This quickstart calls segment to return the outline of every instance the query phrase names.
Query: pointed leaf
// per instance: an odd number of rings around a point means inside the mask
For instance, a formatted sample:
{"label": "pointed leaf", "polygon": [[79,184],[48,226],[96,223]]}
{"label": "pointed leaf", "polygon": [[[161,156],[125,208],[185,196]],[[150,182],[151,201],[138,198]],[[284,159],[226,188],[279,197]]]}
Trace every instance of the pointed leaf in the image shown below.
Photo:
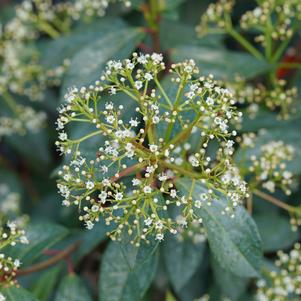
{"label": "pointed leaf", "polygon": [[154,254],[156,246],[141,243],[141,247],[136,247],[129,243],[121,242],[123,243],[110,242],[110,243],[104,254],[100,273],[99,290],[100,299],[108,301],[140,301],[151,283],[155,273],[157,264],[157,254]]}
{"label": "pointed leaf", "polygon": [[71,61],[71,64],[63,82],[62,93],[64,95],[69,87],[76,86],[80,87],[94,83],[101,75],[106,62],[111,59],[123,59],[128,57],[145,35],[141,29],[137,28],[126,28],[116,31],[110,32],[90,43],[75,54]]}
{"label": "pointed leaf", "polygon": [[62,281],[60,284],[55,297],[55,301],[92,301],[92,299],[85,286],[81,278],[75,275],[67,275]]}
{"label": "pointed leaf", "polygon": [[22,261],[22,266],[30,264],[38,258],[44,250],[49,248],[66,236],[68,232],[67,229],[59,225],[50,223],[35,223],[33,224],[29,224],[25,229],[29,244],[18,244],[14,247],[10,247],[7,251],[13,258],[18,258]]}
{"label": "pointed leaf", "polygon": [[[254,277],[258,276],[260,271],[262,258],[262,249],[260,236],[256,225],[243,206],[236,209],[234,218],[221,214],[226,205],[226,200],[221,199],[213,201],[211,206],[205,204],[194,212],[203,220],[203,224],[207,233],[209,244],[212,252],[219,263],[223,268],[239,276],[246,277]],[[190,179],[186,178],[182,178],[177,181],[177,187],[184,195],[188,195],[192,183]],[[198,181],[192,193],[192,198],[197,199],[202,192],[205,192],[206,188]]]}
{"label": "pointed leaf", "polygon": [[169,235],[164,243],[163,248],[167,271],[168,271],[168,276],[173,286],[176,291],[180,291],[184,285],[188,282],[195,272],[199,265],[199,264],[203,257],[205,249],[205,243],[195,243],[191,240],[186,239],[180,242],[176,236]]}
{"label": "pointed leaf", "polygon": [[22,288],[12,287],[8,287],[10,288],[0,289],[0,296],[1,298],[1,294],[5,297],[4,301],[38,301],[32,294]]}
{"label": "pointed leaf", "polygon": [[266,62],[257,60],[252,56],[243,52],[236,52],[223,49],[210,48],[194,46],[179,46],[173,50],[172,55],[173,61],[180,61],[189,58],[194,59],[197,65],[204,75],[213,74],[215,77],[229,80],[234,79],[237,74],[247,79],[252,78],[269,70],[269,66]]}

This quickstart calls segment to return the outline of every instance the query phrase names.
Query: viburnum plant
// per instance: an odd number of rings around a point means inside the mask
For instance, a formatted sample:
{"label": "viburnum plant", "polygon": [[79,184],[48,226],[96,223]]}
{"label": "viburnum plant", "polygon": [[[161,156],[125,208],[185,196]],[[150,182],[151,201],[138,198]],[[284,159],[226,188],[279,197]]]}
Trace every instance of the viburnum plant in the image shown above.
{"label": "viburnum plant", "polygon": [[[67,104],[59,109],[60,115],[57,121],[60,141],[55,142],[61,152],[70,156],[70,163],[59,172],[63,179],[57,185],[64,199],[63,204],[67,206],[75,205],[84,211],[79,220],[84,220],[88,229],[103,217],[109,226],[112,222],[116,225],[110,236],[114,239],[119,238],[123,231],[134,235],[134,241],[147,240],[149,235],[154,235],[157,240],[163,240],[165,231],[176,234],[177,222],[164,214],[173,205],[181,208],[183,219],[180,223],[187,225],[197,221],[202,222],[201,218],[195,213],[195,208],[200,208],[203,203],[211,203],[213,199],[217,198],[216,191],[220,191],[227,195],[227,205],[223,211],[234,216],[235,209],[248,194],[246,184],[240,177],[232,159],[234,142],[232,138],[236,136],[236,131],[230,128],[231,121],[235,121],[242,116],[234,106],[235,100],[228,90],[218,86],[212,78],[198,77],[198,70],[193,59],[172,65],[169,71],[171,75],[170,80],[176,91],[176,98],[171,100],[157,78],[165,68],[162,54],[153,53],[148,55],[134,53],[131,59],[120,61],[109,61],[103,76],[93,86],[71,89],[65,97]],[[192,178],[192,191],[195,180],[199,180],[208,189],[196,200],[188,195],[181,195],[175,186],[177,179],[184,176]],[[123,105],[116,106],[108,99],[101,108],[102,96],[107,94],[112,96],[120,94],[128,96],[137,104],[129,121],[123,118]],[[64,128],[77,122],[92,124],[91,130],[76,139],[69,139]],[[85,144],[88,138],[102,136],[103,144],[94,143],[96,157],[89,160],[81,150],[81,144]],[[137,173],[131,180],[131,184],[122,183],[122,177]],[[210,156],[207,149],[213,143],[218,145],[217,151]],[[173,131],[175,126],[180,127],[175,135]],[[192,146],[191,139],[194,135],[195,139]]]}
{"label": "viburnum plant", "polygon": [[300,188],[300,75],[301,59],[300,54],[301,4],[296,0],[238,1],[148,0],[77,0],[71,1],[26,0],[0,6],[0,102],[0,301],[62,301],[67,300],[100,301],[298,301],[301,295],[300,234],[301,219]]}

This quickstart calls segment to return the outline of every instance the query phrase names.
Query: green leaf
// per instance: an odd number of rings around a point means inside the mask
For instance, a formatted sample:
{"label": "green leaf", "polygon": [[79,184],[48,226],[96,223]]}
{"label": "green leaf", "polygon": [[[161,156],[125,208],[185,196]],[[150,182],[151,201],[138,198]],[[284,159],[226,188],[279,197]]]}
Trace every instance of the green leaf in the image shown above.
{"label": "green leaf", "polygon": [[180,242],[175,236],[169,235],[163,245],[164,256],[166,264],[168,275],[173,287],[176,291],[180,291],[184,285],[188,282],[195,272],[199,264],[203,257],[205,249],[205,243],[198,243],[196,244],[191,240],[186,239]]}
{"label": "green leaf", "polygon": [[124,28],[126,25],[121,19],[113,18],[105,18],[87,23],[81,23],[73,30],[69,33],[58,38],[39,42],[39,46],[41,53],[41,63],[47,68],[52,68],[61,65],[65,58],[70,59],[81,49],[92,43],[96,40],[106,35],[109,31],[112,32],[120,28]]}
{"label": "green leaf", "polygon": [[246,278],[239,277],[228,271],[224,269],[218,264],[216,260],[212,259],[211,261],[215,280],[217,285],[222,293],[233,301],[240,300],[240,298],[245,292],[246,291],[249,280],[250,279]]}
{"label": "green leaf", "polygon": [[123,241],[122,243],[110,242],[104,254],[101,267],[99,283],[99,294],[101,300],[110,301],[139,301],[143,296],[150,285],[156,271],[157,263],[156,245],[147,245],[142,242],[140,247],[136,247],[129,243]]}
{"label": "green leaf", "polygon": [[6,297],[5,301],[38,301],[32,294],[22,288],[12,287],[8,287],[10,288],[0,289],[0,293],[1,293]]}
{"label": "green leaf", "polygon": [[240,52],[236,52],[223,49],[210,48],[194,46],[180,46],[172,50],[172,60],[176,62],[188,59],[194,59],[197,65],[200,69],[202,75],[212,74],[217,78],[230,80],[235,78],[235,76],[239,75],[247,79],[249,79],[259,75],[265,72],[269,69],[269,65],[266,63],[258,60],[246,53]]}
{"label": "green leaf", "polygon": [[[195,213],[203,220],[203,224],[207,234],[210,247],[216,259],[223,268],[239,276],[246,277],[254,277],[258,276],[260,271],[262,258],[262,250],[261,241],[258,230],[255,223],[244,208],[240,207],[236,209],[234,219],[221,213],[228,203],[221,196],[221,200],[215,200],[210,207],[206,203],[199,209],[195,208]],[[176,184],[179,190],[185,195],[189,193],[192,181],[186,177],[178,180]],[[195,199],[199,198],[199,195],[207,189],[199,182],[197,182],[191,196]]]}
{"label": "green leaf", "polygon": [[[258,227],[260,234],[262,238],[263,246],[264,251],[269,252],[276,251],[280,249],[286,249],[293,245],[294,242],[298,240],[298,233],[291,230],[290,224],[288,218],[278,213],[270,212],[264,212],[253,216]],[[277,235],[274,234],[277,233]]]}
{"label": "green leaf", "polygon": [[39,170],[44,168],[51,163],[50,143],[49,140],[48,133],[46,129],[42,129],[37,132],[30,132],[23,136],[18,135],[18,136],[14,135],[6,137],[5,140],[13,149],[16,153],[23,157],[29,165],[33,167],[34,169]]}
{"label": "green leaf", "polygon": [[289,120],[282,120],[278,118],[278,114],[274,112],[261,108],[260,108],[255,118],[250,118],[248,117],[248,113],[243,110],[240,110],[243,112],[242,129],[241,131],[246,132],[256,132],[263,128],[266,129],[274,129],[283,127],[290,127],[294,128],[295,127],[300,126],[300,110],[294,114],[291,115]]}
{"label": "green leaf", "polygon": [[[0,185],[2,185],[3,184],[8,186],[9,190],[7,191],[8,193],[11,192],[22,194],[24,193],[24,189],[22,186],[22,184],[19,179],[17,175],[12,171],[8,169],[1,167],[0,172]],[[0,204],[1,202],[3,200],[0,200]]]}
{"label": "green leaf", "polygon": [[205,294],[209,285],[211,281],[211,279],[207,276],[210,274],[209,267],[209,259],[206,255],[206,257],[204,257],[202,261],[196,269],[196,271],[194,274],[186,284],[181,290],[177,292],[178,297],[179,295],[179,300],[184,301],[189,301],[194,300]]}
{"label": "green leaf", "polygon": [[61,265],[58,265],[45,271],[34,283],[33,287],[31,289],[32,294],[41,301],[47,301],[53,292],[57,282],[59,278],[58,278],[61,271]]}
{"label": "green leaf", "polygon": [[85,256],[98,245],[103,241],[104,241],[108,238],[107,237],[106,233],[110,231],[110,227],[106,225],[104,221],[100,220],[99,222],[95,223],[93,229],[89,230],[85,229],[81,231],[78,238],[81,242],[80,246],[75,255],[75,260],[77,261],[81,259],[81,258]]}
{"label": "green leaf", "polygon": [[[160,23],[160,39],[161,45],[163,49],[167,49],[183,45],[191,45],[207,47],[216,47],[223,48],[222,41],[223,35],[208,35],[202,39],[198,39],[195,30],[195,26],[184,23],[163,19]],[[178,34],[169,34],[172,32],[176,32]]]}
{"label": "green leaf", "polygon": [[129,56],[146,34],[139,28],[125,28],[117,31],[110,32],[90,43],[75,54],[71,61],[71,64],[63,82],[62,93],[64,95],[69,87],[76,86],[81,87],[95,82],[101,75],[107,61],[113,58],[116,59],[123,59]]}
{"label": "green leaf", "polygon": [[75,275],[67,275],[62,281],[60,284],[55,297],[55,301],[92,301],[92,299],[81,278]]}
{"label": "green leaf", "polygon": [[44,250],[49,248],[66,236],[68,232],[67,229],[59,225],[50,223],[34,223],[29,225],[25,228],[26,236],[29,240],[29,244],[18,244],[13,247],[9,247],[8,252],[13,258],[19,258],[21,261],[23,266],[30,264],[38,258]]}

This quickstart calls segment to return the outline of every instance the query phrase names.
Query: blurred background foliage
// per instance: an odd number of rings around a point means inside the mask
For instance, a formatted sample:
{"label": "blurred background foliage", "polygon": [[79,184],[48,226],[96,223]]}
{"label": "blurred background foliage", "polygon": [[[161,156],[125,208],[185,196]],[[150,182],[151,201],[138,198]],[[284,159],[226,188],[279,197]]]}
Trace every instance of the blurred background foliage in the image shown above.
{"label": "blurred background foliage", "polygon": [[[47,114],[40,128],[2,136],[0,142],[0,183],[9,187],[9,191],[16,193],[20,196],[20,211],[29,217],[26,233],[30,244],[18,245],[5,251],[9,256],[20,258],[22,265],[17,278],[19,286],[2,289],[8,300],[25,301],[29,300],[82,301],[96,300],[109,301],[176,301],[191,301],[207,293],[214,300],[253,300],[254,279],[239,276],[225,270],[216,262],[209,249],[207,243],[195,244],[190,241],[180,242],[173,238],[167,239],[151,257],[148,253],[153,250],[137,249],[126,244],[122,247],[108,241],[106,237],[107,228],[101,221],[90,231],[84,230],[73,210],[61,206],[61,199],[57,193],[55,172],[62,162],[55,149],[57,108],[61,103],[68,87],[88,85],[99,77],[107,61],[112,58],[126,58],[134,51],[149,52],[153,50],[168,54],[169,63],[189,58],[193,58],[203,74],[211,73],[217,78],[228,81],[233,81],[238,74],[254,83],[261,83],[265,72],[271,68],[270,62],[257,60],[244,50],[240,44],[226,34],[212,35],[198,38],[195,29],[202,15],[212,1],[206,0],[163,0],[159,18],[153,26],[159,33],[157,42],[149,29],[152,23],[147,24],[142,12],[145,8],[143,0],[132,0],[132,7],[125,7],[121,2],[110,5],[104,17],[94,16],[73,21],[68,30],[51,39],[44,31],[26,45],[26,51],[38,52],[37,62],[44,71],[61,66],[67,58],[66,70],[57,84],[44,86],[42,101],[32,101],[21,93],[11,93],[15,101]],[[277,109],[272,111],[261,105],[254,119],[246,113],[241,126],[240,134],[247,132],[262,132],[253,151],[258,153],[260,146],[271,140],[281,140],[295,147],[296,154],[289,167],[296,177],[297,184],[301,171],[301,142],[300,135],[301,115],[300,94],[289,118],[280,119]],[[258,195],[253,198],[252,216],[258,227],[263,243],[263,249],[266,260],[265,265],[268,270],[278,249],[289,250],[300,237],[300,231],[291,232],[290,215],[280,208],[264,201]],[[287,80],[290,86],[297,86],[301,92],[301,69],[278,68],[278,76]],[[11,1],[0,1],[0,20],[3,25],[14,16],[16,3]],[[273,195],[292,206],[300,206],[301,190],[296,184],[291,195],[286,197],[280,190]],[[255,1],[239,0],[234,8],[233,19],[235,25],[246,10],[253,9],[256,5]],[[289,46],[296,49],[295,62],[300,62],[300,25]],[[0,94],[1,114],[10,116],[8,104]],[[63,251],[67,252],[47,268],[39,268],[39,264],[60,256]],[[23,66],[30,68],[31,62],[24,61]],[[248,32],[249,38],[253,38],[253,32]],[[241,105],[243,112],[248,109]],[[31,268],[38,269],[32,273]]]}

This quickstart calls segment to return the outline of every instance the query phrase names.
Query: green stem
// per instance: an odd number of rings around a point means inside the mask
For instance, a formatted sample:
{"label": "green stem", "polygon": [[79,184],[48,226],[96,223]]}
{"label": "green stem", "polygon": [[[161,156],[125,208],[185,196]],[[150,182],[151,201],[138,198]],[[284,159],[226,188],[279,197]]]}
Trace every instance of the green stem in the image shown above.
{"label": "green stem", "polygon": [[[182,80],[179,87],[173,107],[173,111],[177,111],[178,109],[178,105],[182,96],[184,89],[184,80]],[[169,141],[171,135],[174,127],[174,122],[170,122],[168,126],[165,137],[165,141]]]}
{"label": "green stem", "polygon": [[229,29],[228,32],[230,35],[231,36],[235,39],[247,50],[255,57],[259,60],[264,60],[264,56],[247,40],[240,34],[235,30],[233,29]]}
{"label": "green stem", "polygon": [[164,161],[160,161],[161,164],[167,168],[178,171],[181,175],[187,176],[193,179],[201,179],[203,178],[202,174],[192,171],[185,169],[180,166],[178,166],[174,164],[168,163]]}
{"label": "green stem", "polygon": [[279,207],[289,212],[294,213],[299,213],[301,210],[301,208],[295,207],[287,204],[270,195],[263,192],[257,189],[253,191],[254,194],[269,202],[270,202]]}
{"label": "green stem", "polygon": [[170,106],[171,107],[173,106],[171,101],[170,99],[165,92],[157,78],[156,76],[154,79],[154,80],[156,84],[163,96],[166,101]]}
{"label": "green stem", "polygon": [[37,27],[43,32],[47,34],[52,38],[55,39],[59,37],[60,35],[59,31],[58,31],[52,26],[48,23],[40,19],[38,20],[37,21]]}
{"label": "green stem", "polygon": [[80,139],[75,140],[71,140],[72,143],[80,143],[86,140],[87,139],[88,139],[99,134],[102,134],[103,132],[103,130],[98,130],[100,131],[96,131],[89,134],[80,138]]}
{"label": "green stem", "polygon": [[2,95],[3,97],[3,98],[11,110],[17,115],[19,115],[20,111],[18,107],[18,105],[11,95],[10,94],[9,92],[5,91],[5,93],[4,91]]}
{"label": "green stem", "polygon": [[301,68],[301,63],[279,63],[277,66],[276,64],[277,68],[288,68],[297,69]]}

